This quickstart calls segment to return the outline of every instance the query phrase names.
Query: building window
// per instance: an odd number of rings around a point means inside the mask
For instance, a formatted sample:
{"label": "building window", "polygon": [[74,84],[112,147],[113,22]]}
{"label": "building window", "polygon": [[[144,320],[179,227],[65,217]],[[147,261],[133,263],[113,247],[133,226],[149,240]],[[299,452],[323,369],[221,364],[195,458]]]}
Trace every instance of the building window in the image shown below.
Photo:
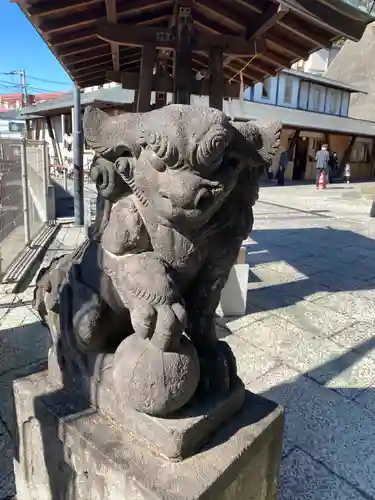
{"label": "building window", "polygon": [[368,163],[370,160],[371,146],[367,143],[362,142],[358,142],[356,143],[355,143],[351,152],[350,159],[351,162],[356,163]]}
{"label": "building window", "polygon": [[292,103],[293,85],[294,80],[292,76],[288,75],[286,75],[285,78],[284,97],[284,103],[286,104],[290,104]]}
{"label": "building window", "polygon": [[341,92],[340,92],[336,90],[331,90],[329,93],[329,105],[328,112],[332,114],[340,114],[341,98]]}
{"label": "building window", "polygon": [[15,122],[11,122],[10,120],[9,125],[9,131],[12,132],[17,132],[15,133],[21,132],[25,130],[25,123]]}
{"label": "building window", "polygon": [[308,108],[311,110],[316,111],[324,111],[324,101],[326,88],[316,85],[311,85],[310,87],[309,98],[309,104]]}
{"label": "building window", "polygon": [[262,87],[262,98],[265,99],[269,100],[270,98],[271,79],[269,78],[268,78],[264,80]]}

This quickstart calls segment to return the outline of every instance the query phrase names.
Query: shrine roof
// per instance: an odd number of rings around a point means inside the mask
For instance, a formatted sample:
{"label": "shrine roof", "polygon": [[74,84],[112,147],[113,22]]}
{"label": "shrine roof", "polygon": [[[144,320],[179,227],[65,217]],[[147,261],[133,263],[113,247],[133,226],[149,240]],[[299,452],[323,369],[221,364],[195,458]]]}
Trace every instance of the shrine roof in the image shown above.
{"label": "shrine roof", "polygon": [[[345,37],[355,41],[360,39],[367,24],[375,18],[371,14],[353,5],[357,0],[333,0],[329,3],[324,0],[180,0],[180,4],[190,8],[197,36],[201,43],[195,47],[193,55],[193,69],[197,74],[208,67],[209,57],[203,47],[218,39],[224,48],[225,80],[240,83],[241,77],[245,86],[260,81],[323,47],[329,47],[337,38]],[[174,23],[177,2],[173,0],[53,0],[9,0],[18,4],[75,83],[82,87],[101,85],[110,80],[120,81],[121,70],[134,74],[139,73],[143,41],[153,37],[160,41],[164,35],[173,43]],[[158,46],[158,51],[167,61],[167,71],[173,72],[173,50],[166,50],[165,38]]]}

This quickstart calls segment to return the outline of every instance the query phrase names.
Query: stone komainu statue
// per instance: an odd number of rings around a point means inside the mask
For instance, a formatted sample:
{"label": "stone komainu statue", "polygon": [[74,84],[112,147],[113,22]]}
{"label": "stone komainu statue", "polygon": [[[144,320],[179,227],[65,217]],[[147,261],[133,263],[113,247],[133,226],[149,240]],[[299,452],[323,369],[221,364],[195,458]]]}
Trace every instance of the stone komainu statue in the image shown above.
{"label": "stone komainu statue", "polygon": [[95,108],[87,108],[84,117],[85,140],[96,153],[90,173],[98,186],[97,219],[91,230],[90,238],[71,254],[55,260],[38,275],[34,303],[52,333],[54,353],[67,378],[79,378],[88,368],[88,359],[98,353],[108,353],[112,360],[112,384],[119,400],[136,410],[153,415],[168,415],[187,404],[197,391],[228,392],[236,376],[236,363],[229,346],[217,339],[214,318],[220,295],[243,242],[253,226],[253,206],[258,196],[258,178],[271,163],[279,145],[281,125],[277,122],[261,125],[255,122],[234,123],[222,112],[214,109],[180,105],[171,105],[145,114],[125,114],[112,117]]}

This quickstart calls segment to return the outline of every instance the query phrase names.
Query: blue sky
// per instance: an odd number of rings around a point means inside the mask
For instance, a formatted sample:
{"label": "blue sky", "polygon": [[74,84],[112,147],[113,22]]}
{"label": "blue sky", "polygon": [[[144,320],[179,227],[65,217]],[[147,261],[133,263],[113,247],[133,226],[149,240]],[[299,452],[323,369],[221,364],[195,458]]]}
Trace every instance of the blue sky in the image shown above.
{"label": "blue sky", "polygon": [[29,93],[36,93],[54,91],[69,91],[73,85],[69,77],[50,51],[48,47],[15,3],[11,3],[7,0],[0,0],[0,17],[3,21],[0,33],[0,46],[2,47],[0,61],[0,94],[18,92],[19,76],[12,76],[3,74],[15,70],[25,70]]}

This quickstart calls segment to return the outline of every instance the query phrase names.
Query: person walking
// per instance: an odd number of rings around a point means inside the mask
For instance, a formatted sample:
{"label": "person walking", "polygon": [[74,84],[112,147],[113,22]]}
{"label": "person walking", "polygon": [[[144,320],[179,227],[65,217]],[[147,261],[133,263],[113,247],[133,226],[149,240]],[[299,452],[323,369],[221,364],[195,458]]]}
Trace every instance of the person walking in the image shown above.
{"label": "person walking", "polygon": [[351,167],[350,163],[346,163],[344,171],[344,180],[346,183],[350,183],[351,173]]}
{"label": "person walking", "polygon": [[278,180],[277,185],[282,186],[284,186],[285,180],[285,172],[288,165],[289,159],[289,155],[287,150],[286,150],[282,152],[280,156],[278,169],[277,178]]}
{"label": "person walking", "polygon": [[331,156],[330,154],[329,168],[329,172],[328,177],[330,185],[331,184],[333,183],[333,179],[336,174],[337,174],[338,166],[338,157],[336,152],[333,152]]}
{"label": "person walking", "polygon": [[329,153],[327,144],[323,144],[321,148],[316,154],[316,188],[320,187],[319,186],[319,180],[322,173],[324,174],[324,184],[326,184],[326,177],[328,173],[329,169],[329,165],[330,155]]}

